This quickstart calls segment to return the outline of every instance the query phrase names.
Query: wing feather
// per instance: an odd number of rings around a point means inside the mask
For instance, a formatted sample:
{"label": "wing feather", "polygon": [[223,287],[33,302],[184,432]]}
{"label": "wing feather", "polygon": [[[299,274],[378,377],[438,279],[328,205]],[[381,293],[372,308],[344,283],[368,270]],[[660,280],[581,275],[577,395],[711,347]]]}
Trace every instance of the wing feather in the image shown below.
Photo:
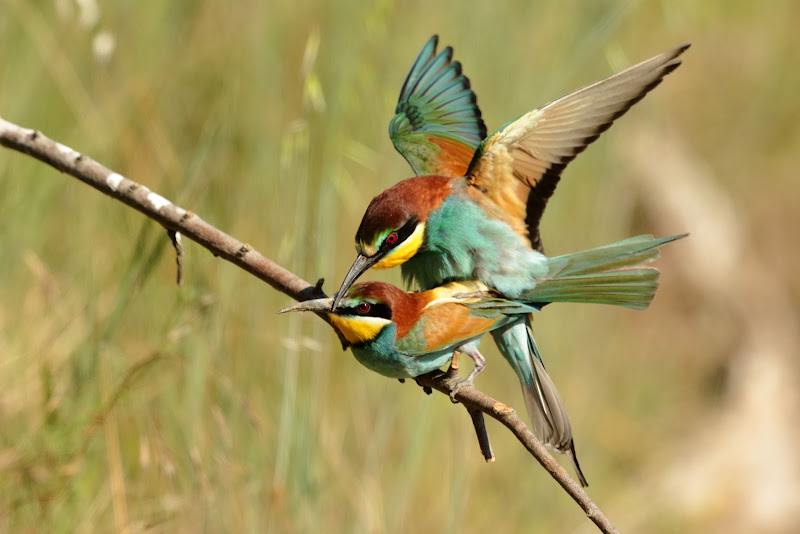
{"label": "wing feather", "polygon": [[464,175],[475,151],[486,136],[486,128],[468,79],[462,74],[460,62],[452,61],[453,51],[449,46],[437,54],[438,36],[432,36],[417,57],[401,89],[395,115],[390,123],[389,132],[394,146],[409,163],[417,176],[434,174],[456,178]]}
{"label": "wing feather", "polygon": [[[686,44],[645,61],[615,75],[591,84],[566,95],[509,123],[481,144],[474,157],[467,173],[468,183],[482,192],[519,222],[514,228],[530,240],[532,246],[541,250],[539,223],[547,201],[554,191],[564,167],[606,130],[622,115],[661,82],[663,78],[682,63],[678,58],[690,45]],[[527,188],[515,188],[519,195],[518,201],[509,202],[507,191],[514,181],[522,182]]]}
{"label": "wing feather", "polygon": [[526,314],[535,311],[537,307],[523,303],[494,297],[486,285],[478,281],[464,281],[449,283],[426,292],[417,294],[417,298],[428,301],[420,313],[416,323],[410,330],[408,334],[397,340],[397,348],[406,354],[415,355],[427,354],[456,346],[467,340],[480,335],[500,326],[516,315]]}

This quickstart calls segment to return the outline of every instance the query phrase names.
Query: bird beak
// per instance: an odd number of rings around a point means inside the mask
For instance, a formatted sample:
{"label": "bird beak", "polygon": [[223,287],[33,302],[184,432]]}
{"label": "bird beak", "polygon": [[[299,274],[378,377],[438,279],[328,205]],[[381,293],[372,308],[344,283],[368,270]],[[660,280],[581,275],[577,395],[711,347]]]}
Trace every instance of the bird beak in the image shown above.
{"label": "bird beak", "polygon": [[359,253],[359,255],[351,267],[344,280],[339,291],[334,298],[330,311],[334,311],[336,308],[340,300],[350,286],[354,283],[357,278],[381,259],[382,255],[380,254],[376,254],[370,258]]}
{"label": "bird beak", "polygon": [[325,298],[303,301],[279,311],[278,313],[282,313],[298,311],[330,312],[332,308],[334,299],[329,297],[330,298]]}

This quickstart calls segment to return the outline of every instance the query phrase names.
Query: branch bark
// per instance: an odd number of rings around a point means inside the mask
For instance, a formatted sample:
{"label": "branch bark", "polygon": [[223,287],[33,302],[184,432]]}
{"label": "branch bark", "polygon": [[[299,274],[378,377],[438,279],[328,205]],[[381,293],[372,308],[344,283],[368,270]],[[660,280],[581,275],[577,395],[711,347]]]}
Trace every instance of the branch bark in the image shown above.
{"label": "branch bark", "polygon": [[[275,289],[299,301],[325,297],[320,282],[312,285],[269,259],[250,246],[217,229],[190,211],[178,206],[144,186],[117,173],[86,156],[45,136],[40,131],[23,128],[0,117],[0,145],[29,155],[135,209],[164,226],[171,236],[181,234],[267,283]],[[523,445],[578,504],[603,533],[617,533],[616,529],[609,521],[600,509],[556,461],[511,407],[492,398],[474,387],[466,387],[459,390],[454,398],[465,407],[475,421],[482,423],[483,419],[474,414],[486,414],[506,426]],[[454,375],[441,372],[434,372],[416,378],[417,382],[424,388],[434,389],[449,396],[457,379]],[[479,441],[485,438],[485,427],[475,423]],[[485,447],[489,447],[487,438],[481,445],[484,456],[488,458]],[[346,348],[346,343],[339,332],[334,328]],[[318,315],[331,324],[325,314]]]}

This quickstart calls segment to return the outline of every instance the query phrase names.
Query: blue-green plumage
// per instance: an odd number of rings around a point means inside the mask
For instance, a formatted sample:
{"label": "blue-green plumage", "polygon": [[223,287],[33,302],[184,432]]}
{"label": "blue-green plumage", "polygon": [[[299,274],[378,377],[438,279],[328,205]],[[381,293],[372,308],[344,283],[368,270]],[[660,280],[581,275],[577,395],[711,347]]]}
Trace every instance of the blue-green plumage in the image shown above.
{"label": "blue-green plumage", "polygon": [[[427,223],[424,250],[402,265],[403,276],[410,281],[416,281],[424,290],[436,286],[438,276],[443,281],[477,279],[496,289],[506,297],[523,299],[531,303],[570,302],[598,303],[623,306],[635,309],[646,309],[654,297],[658,283],[658,270],[641,266],[657,258],[658,247],[683,236],[656,239],[648,235],[639,236],[586,251],[549,258],[531,248],[505,224],[488,218],[475,204],[450,196],[439,210],[432,213]],[[522,315],[490,332],[500,352],[511,366],[520,381],[533,430],[543,441],[557,450],[568,454],[583,485],[587,484],[575,454],[571,426],[563,401],[545,368],[534,339],[529,315]]]}
{"label": "blue-green plumage", "polygon": [[536,311],[536,306],[495,296],[484,283],[474,282],[447,284],[426,292],[408,293],[383,282],[364,282],[353,285],[343,297],[342,305],[332,312],[330,298],[302,302],[283,311],[322,311],[330,314],[332,321],[348,340],[357,360],[371,370],[390,378],[411,378],[439,369],[451,360],[456,350],[475,352],[482,334],[516,321],[522,316]]}
{"label": "blue-green plumage", "polygon": [[[407,347],[415,347],[419,346],[419,340],[403,338],[396,340],[396,324],[391,324],[382,330],[375,339],[359,345],[352,345],[351,349],[355,357],[362,365],[375,372],[390,378],[413,378],[441,368],[452,360],[456,345],[452,344],[442,349],[426,352],[409,351]],[[458,346],[470,344],[477,347],[481,333],[473,339],[459,342]]]}
{"label": "blue-green plumage", "polygon": [[[571,255],[547,258],[543,253],[539,231],[540,218],[565,166],[681,63],[678,58],[689,46],[679,46],[608,78],[586,86],[513,120],[487,138],[475,96],[449,48],[436,55],[436,37],[424,46],[403,85],[389,135],[418,176],[395,185],[372,199],[355,237],[359,255],[344,280],[340,295],[369,267],[386,268],[402,265],[404,279],[426,290],[450,281],[479,280],[507,299],[522,299],[532,303],[563,302],[601,303],[643,309],[649,305],[657,286],[658,271],[640,266],[657,257],[657,247],[676,238],[657,240],[647,235]],[[571,431],[565,408],[544,367],[535,344],[528,315],[522,315],[492,331],[498,346],[519,377],[534,429],[545,443],[571,455],[581,481],[585,483],[574,455]]]}
{"label": "blue-green plumage", "polygon": [[453,49],[448,47],[436,54],[438,36],[433,36],[425,45],[417,57],[402,87],[394,116],[389,125],[389,135],[398,151],[405,157],[417,174],[432,174],[454,169],[463,174],[468,161],[456,154],[471,155],[486,136],[486,129],[468,80],[461,72],[461,65],[452,59]]}
{"label": "blue-green plumage", "polygon": [[534,288],[536,279],[547,274],[547,258],[541,253],[530,248],[528,243],[505,223],[489,217],[485,211],[474,202],[452,194],[444,200],[441,207],[431,212],[426,223],[424,244],[414,257],[400,266],[405,280],[424,289],[429,289],[448,281],[478,279],[510,298],[518,297],[524,290]]}
{"label": "blue-green plumage", "polygon": [[[440,368],[445,365],[452,359],[454,347],[448,347],[444,349],[426,353],[410,353],[405,350],[408,345],[415,346],[419,345],[419,339],[396,339],[397,325],[393,323],[383,329],[376,338],[365,343],[350,346],[355,357],[362,365],[375,372],[390,378],[412,378]],[[410,334],[414,337],[419,334]]]}

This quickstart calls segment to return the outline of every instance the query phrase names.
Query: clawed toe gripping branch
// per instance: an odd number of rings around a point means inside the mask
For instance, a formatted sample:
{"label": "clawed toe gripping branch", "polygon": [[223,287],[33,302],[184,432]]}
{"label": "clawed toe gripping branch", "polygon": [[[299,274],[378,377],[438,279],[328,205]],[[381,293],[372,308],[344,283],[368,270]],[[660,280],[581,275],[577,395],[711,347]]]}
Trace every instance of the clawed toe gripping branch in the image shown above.
{"label": "clawed toe gripping branch", "polygon": [[[195,214],[180,207],[147,188],[107,168],[88,157],[45,136],[38,131],[23,128],[0,118],[0,145],[29,155],[81,181],[137,210],[165,227],[176,251],[177,277],[179,285],[183,279],[183,247],[181,236],[200,244],[216,256],[221,257],[236,265],[292,298],[299,301],[325,297],[322,288],[322,280],[312,285],[267,258],[247,244],[241,242],[210,225]],[[618,532],[585,492],[552,457],[512,408],[490,397],[474,387],[458,387],[466,384],[457,378],[457,367],[448,373],[436,372],[417,377],[416,382],[427,392],[437,390],[462,404],[469,413],[474,424],[483,456],[488,461],[495,460],[486,430],[483,414],[488,415],[508,428],[523,445],[579,505],[603,533]],[[346,349],[347,343],[338,331],[334,328]],[[318,314],[324,320],[330,323],[326,314]]]}

